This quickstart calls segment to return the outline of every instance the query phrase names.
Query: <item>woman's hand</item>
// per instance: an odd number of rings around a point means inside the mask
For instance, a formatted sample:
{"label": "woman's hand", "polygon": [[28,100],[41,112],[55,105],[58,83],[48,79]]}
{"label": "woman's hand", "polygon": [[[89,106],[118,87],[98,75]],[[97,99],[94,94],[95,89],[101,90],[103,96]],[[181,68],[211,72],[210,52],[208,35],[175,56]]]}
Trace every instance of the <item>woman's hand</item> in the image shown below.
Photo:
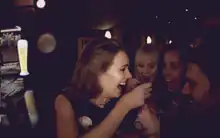
{"label": "woman's hand", "polygon": [[186,73],[186,77],[190,80],[195,82],[199,82],[201,80],[199,80],[202,74],[203,74],[200,68],[197,64],[193,63],[189,63],[187,67]]}
{"label": "woman's hand", "polygon": [[139,82],[137,79],[131,78],[133,79],[129,79],[126,86],[126,92],[130,92],[131,91],[140,84],[140,80]]}
{"label": "woman's hand", "polygon": [[149,108],[148,105],[145,104],[142,108],[142,109],[138,116],[137,120],[141,122],[145,131],[144,132],[145,135],[159,135],[160,131],[160,125],[159,121],[156,116],[154,111]]}
{"label": "woman's hand", "polygon": [[210,83],[206,75],[203,73],[198,65],[193,63],[189,63],[188,66],[186,73],[186,78],[191,81],[194,82],[194,86],[191,85],[193,84],[187,83],[186,83],[183,89],[183,94],[191,94],[196,101],[200,101],[204,99],[205,95],[207,97],[208,94],[210,89]]}
{"label": "woman's hand", "polygon": [[130,110],[136,108],[140,107],[140,106],[144,105],[145,101],[145,99],[149,98],[151,95],[152,87],[151,89],[152,85],[151,83],[146,83],[148,84],[142,84],[133,89],[132,91],[126,94],[120,99],[119,103],[123,104],[126,107]]}

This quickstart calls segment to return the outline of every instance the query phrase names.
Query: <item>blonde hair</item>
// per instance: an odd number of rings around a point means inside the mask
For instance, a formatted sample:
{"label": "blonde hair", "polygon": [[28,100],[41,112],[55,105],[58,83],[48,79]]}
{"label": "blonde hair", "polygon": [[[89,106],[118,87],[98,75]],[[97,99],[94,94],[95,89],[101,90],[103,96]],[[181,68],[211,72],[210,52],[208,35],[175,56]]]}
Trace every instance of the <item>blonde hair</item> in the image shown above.
{"label": "blonde hair", "polygon": [[142,54],[150,54],[155,53],[156,54],[158,59],[159,59],[159,50],[157,45],[151,44],[146,44],[142,46],[137,50],[135,57],[135,63],[137,59],[137,55]]}

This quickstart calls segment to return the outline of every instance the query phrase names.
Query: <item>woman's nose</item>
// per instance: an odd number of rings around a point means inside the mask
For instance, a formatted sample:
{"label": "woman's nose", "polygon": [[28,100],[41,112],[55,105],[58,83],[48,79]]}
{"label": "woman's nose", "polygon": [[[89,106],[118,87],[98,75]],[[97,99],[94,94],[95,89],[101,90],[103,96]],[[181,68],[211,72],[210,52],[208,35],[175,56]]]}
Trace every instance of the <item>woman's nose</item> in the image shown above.
{"label": "woman's nose", "polygon": [[129,70],[126,76],[127,80],[128,79],[132,78],[132,76],[130,72]]}

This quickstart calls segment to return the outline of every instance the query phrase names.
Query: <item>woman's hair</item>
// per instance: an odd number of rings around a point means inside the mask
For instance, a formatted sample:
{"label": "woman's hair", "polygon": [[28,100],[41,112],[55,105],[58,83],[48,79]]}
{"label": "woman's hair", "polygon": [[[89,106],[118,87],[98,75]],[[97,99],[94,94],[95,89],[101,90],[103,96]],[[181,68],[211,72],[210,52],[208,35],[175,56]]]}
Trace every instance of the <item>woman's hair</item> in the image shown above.
{"label": "woman's hair", "polygon": [[146,44],[142,46],[137,50],[140,51],[141,51],[145,53],[155,53],[153,52],[158,53],[159,53],[159,50],[157,45],[153,44]]}
{"label": "woman's hair", "polygon": [[83,50],[81,56],[76,65],[72,81],[72,87],[73,91],[82,94],[87,94],[85,95],[89,97],[87,98],[93,98],[99,95],[102,91],[102,89],[99,84],[98,77],[100,74],[106,72],[111,65],[114,58],[117,53],[124,50],[120,44],[116,41],[111,39],[102,38],[100,39],[96,39],[87,44]]}
{"label": "woman's hair", "polygon": [[173,44],[169,44],[165,45],[162,51],[163,55],[162,57],[164,57],[164,56],[167,52],[174,51],[178,52],[180,60],[183,64],[185,67],[186,65],[187,64],[189,60],[188,57],[187,52],[188,48],[187,50],[186,46],[184,46],[178,43],[171,43]]}
{"label": "woman's hair", "polygon": [[141,52],[145,54],[151,53],[155,53],[158,54],[159,57],[159,50],[157,46],[158,45],[150,44],[146,44],[144,45],[137,50],[136,55],[140,53]]}
{"label": "woman's hair", "polygon": [[[182,45],[178,43],[171,43],[173,44],[168,44],[164,46],[163,52],[162,56],[163,55],[161,59],[161,62],[165,62],[163,61],[164,59],[164,55],[168,52],[173,51],[178,52],[179,58],[183,68],[183,74],[181,74],[182,76],[182,84],[183,86],[186,80],[185,75],[185,74],[187,70],[187,65],[189,61],[189,60],[187,52],[188,48],[187,50],[186,44],[185,47],[182,43]],[[163,63],[162,64],[163,66]]]}

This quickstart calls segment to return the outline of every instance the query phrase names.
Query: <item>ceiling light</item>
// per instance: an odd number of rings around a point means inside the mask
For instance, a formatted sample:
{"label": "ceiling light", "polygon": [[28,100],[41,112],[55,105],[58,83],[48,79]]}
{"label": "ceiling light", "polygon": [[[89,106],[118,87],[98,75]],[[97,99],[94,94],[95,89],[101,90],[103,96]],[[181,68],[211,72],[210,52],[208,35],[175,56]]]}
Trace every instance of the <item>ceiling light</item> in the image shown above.
{"label": "ceiling light", "polygon": [[46,5],[46,4],[45,0],[38,0],[36,4],[37,4],[37,7],[41,9],[45,7]]}
{"label": "ceiling light", "polygon": [[105,37],[109,39],[113,38],[112,37],[111,32],[110,31],[106,31],[105,33]]}
{"label": "ceiling light", "polygon": [[148,36],[146,40],[146,41],[147,44],[151,44],[152,42],[152,40],[150,36]]}

